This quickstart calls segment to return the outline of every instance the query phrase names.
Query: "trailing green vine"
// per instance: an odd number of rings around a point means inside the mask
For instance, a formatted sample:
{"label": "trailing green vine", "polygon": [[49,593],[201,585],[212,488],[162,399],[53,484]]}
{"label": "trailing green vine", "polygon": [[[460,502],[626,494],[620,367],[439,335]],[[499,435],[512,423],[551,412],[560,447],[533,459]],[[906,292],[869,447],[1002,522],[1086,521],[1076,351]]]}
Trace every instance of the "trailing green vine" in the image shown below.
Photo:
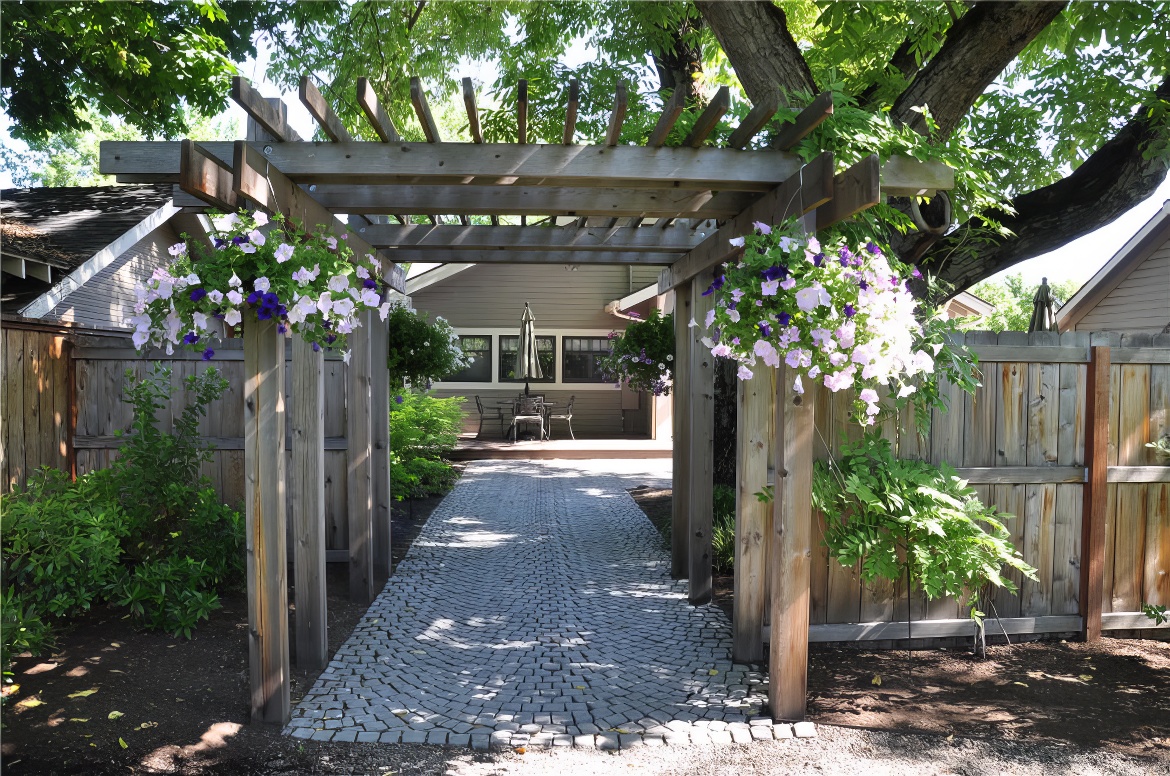
{"label": "trailing green vine", "polygon": [[896,581],[909,574],[911,588],[923,591],[929,600],[952,595],[969,606],[971,618],[981,625],[984,614],[979,607],[980,598],[993,586],[1016,592],[1016,586],[1004,573],[1005,566],[1035,580],[1036,570],[1026,563],[1012,543],[1004,522],[1011,517],[983,504],[974,491],[949,465],[894,457],[891,443],[872,430],[855,443],[843,445],[838,461],[815,463],[812,504],[826,515],[825,543],[833,557],[846,567],[857,565],[865,583],[878,578]]}

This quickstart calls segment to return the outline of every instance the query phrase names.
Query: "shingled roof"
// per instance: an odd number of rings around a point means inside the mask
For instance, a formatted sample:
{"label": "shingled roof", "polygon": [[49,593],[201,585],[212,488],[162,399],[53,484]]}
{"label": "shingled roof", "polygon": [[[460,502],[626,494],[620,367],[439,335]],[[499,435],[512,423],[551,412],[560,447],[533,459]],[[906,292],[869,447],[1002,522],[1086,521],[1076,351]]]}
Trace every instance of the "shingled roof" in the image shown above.
{"label": "shingled roof", "polygon": [[170,199],[172,186],[168,184],[88,187],[14,188],[0,191],[0,253],[44,263],[68,273],[129,230]]}

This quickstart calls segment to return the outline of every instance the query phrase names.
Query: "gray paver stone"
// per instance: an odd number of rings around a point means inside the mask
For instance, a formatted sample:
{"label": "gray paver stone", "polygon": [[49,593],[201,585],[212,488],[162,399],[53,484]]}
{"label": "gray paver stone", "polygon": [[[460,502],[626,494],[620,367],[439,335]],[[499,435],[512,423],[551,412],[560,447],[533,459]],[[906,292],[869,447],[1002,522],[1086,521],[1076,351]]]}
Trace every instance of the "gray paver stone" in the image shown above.
{"label": "gray paver stone", "polygon": [[471,738],[470,734],[464,733],[452,733],[448,735],[447,742],[447,746],[458,747],[468,747]]}
{"label": "gray paver stone", "polygon": [[740,727],[733,727],[726,731],[730,736],[733,743],[742,744],[750,743],[752,740],[752,736],[749,729]]}
{"label": "gray paver stone", "polygon": [[620,745],[619,740],[619,734],[606,732],[596,735],[596,744],[598,749],[610,751],[618,749]]}
{"label": "gray paver stone", "polygon": [[800,738],[807,738],[816,737],[816,729],[814,723],[806,721],[794,723],[793,728],[795,737]]}
{"label": "gray paver stone", "polygon": [[425,731],[409,729],[403,731],[401,735],[401,742],[405,744],[421,744],[426,742],[428,733]]}
{"label": "gray paver stone", "polygon": [[578,748],[591,749],[595,748],[595,735],[581,735],[573,736],[573,745]]}
{"label": "gray paver stone", "polygon": [[773,734],[775,739],[782,739],[793,738],[794,735],[792,725],[788,724],[776,724],[773,728]]}

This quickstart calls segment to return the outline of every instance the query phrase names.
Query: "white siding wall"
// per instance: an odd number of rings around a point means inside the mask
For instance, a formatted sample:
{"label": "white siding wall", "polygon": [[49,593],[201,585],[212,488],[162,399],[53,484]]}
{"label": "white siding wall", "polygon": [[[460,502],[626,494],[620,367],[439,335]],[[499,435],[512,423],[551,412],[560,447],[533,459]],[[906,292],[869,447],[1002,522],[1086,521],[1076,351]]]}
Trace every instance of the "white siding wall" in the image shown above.
{"label": "white siding wall", "polygon": [[167,264],[171,259],[166,249],[180,239],[171,224],[163,224],[145,237],[92,278],[79,289],[65,298],[45,316],[46,320],[74,323],[105,329],[127,329],[123,320],[134,314],[133,307],[135,303],[134,288],[137,281],[148,279],[155,268]]}
{"label": "white siding wall", "polygon": [[1075,325],[1075,331],[1120,330],[1130,332],[1161,332],[1170,321],[1170,240],[1128,274],[1115,289],[1084,315]]}

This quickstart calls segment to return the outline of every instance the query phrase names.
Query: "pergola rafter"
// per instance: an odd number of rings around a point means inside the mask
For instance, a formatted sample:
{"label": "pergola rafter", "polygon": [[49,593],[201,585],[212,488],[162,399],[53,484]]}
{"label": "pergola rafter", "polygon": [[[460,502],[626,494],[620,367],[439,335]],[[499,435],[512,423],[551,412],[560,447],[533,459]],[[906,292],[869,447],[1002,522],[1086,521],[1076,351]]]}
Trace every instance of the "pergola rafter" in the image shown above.
{"label": "pergola rafter", "polygon": [[[256,207],[345,233],[336,215],[348,214],[349,245],[358,253],[377,252],[393,288],[405,290],[400,264],[407,262],[617,264],[663,265],[658,291],[676,293],[675,478],[686,498],[675,498],[672,570],[689,578],[692,603],[709,603],[711,590],[711,483],[714,361],[698,327],[688,328],[688,319],[703,316],[713,299],[702,295],[716,265],[735,256],[728,240],[751,231],[753,221],[772,223],[803,213],[808,230],[825,229],[877,203],[885,195],[920,195],[954,187],[953,171],[942,165],[870,156],[838,174],[832,154],[822,154],[807,164],[790,151],[833,112],[832,95],[822,94],[774,136],[772,150],[745,150],[776,113],[777,100],[752,106],[723,149],[706,145],[730,105],[730,91],[723,87],[702,112],[679,147],[665,146],[685,106],[682,89],[669,98],[644,147],[619,143],[629,101],[625,85],[619,85],[602,144],[577,143],[578,82],[569,84],[563,134],[547,143],[529,142],[527,81],[517,84],[517,143],[485,143],[472,83],[464,78],[462,92],[472,143],[443,142],[419,78],[411,78],[411,101],[427,142],[404,142],[365,78],[357,82],[358,104],[380,142],[357,142],[310,79],[302,79],[299,96],[330,142],[303,142],[288,125],[282,102],[263,99],[243,78],[236,78],[231,95],[251,117],[248,139],[231,143],[103,142],[99,169],[123,182],[167,182],[177,184],[175,203],[199,210]],[[803,716],[807,637],[808,564],[811,403],[802,404],[782,378],[776,391],[740,393],[743,417],[775,417],[774,455],[777,491],[769,549],[772,584],[772,675],[769,698],[773,714],[789,718]],[[385,370],[371,367],[370,352],[383,353],[385,331],[369,321],[355,334],[352,391],[354,443],[351,482],[367,482],[350,505],[351,595],[364,600],[373,593],[372,581],[390,567],[367,547],[388,548],[388,520],[371,518],[378,508],[388,513],[389,492],[369,484],[359,462],[386,453],[388,438],[369,439],[368,407],[378,412],[377,427],[385,426]],[[253,716],[257,720],[282,722],[287,718],[287,678],[253,656]],[[747,644],[762,649],[762,603],[754,612],[734,616],[737,651]],[[258,525],[255,543],[283,529],[283,516],[272,523],[258,504],[249,504],[249,526]],[[278,632],[254,635],[271,656],[287,650],[287,635]],[[750,580],[754,601],[763,601],[761,578]],[[264,482],[263,493],[284,487],[282,483]],[[763,655],[737,652],[737,659],[757,659]],[[374,480],[382,477],[385,464],[376,462]],[[431,225],[410,223],[424,213]],[[274,327],[263,336],[277,342]]]}

